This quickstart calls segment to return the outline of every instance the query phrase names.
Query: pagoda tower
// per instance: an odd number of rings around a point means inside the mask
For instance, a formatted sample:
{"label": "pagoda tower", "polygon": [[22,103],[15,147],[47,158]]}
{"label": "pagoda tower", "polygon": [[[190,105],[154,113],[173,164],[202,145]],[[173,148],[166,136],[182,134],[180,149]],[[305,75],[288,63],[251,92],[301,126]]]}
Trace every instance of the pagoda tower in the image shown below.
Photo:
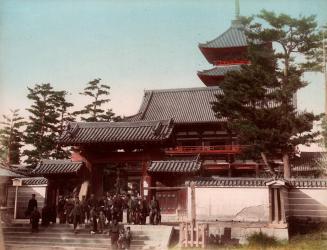
{"label": "pagoda tower", "polygon": [[248,44],[243,25],[240,20],[239,1],[237,0],[235,2],[236,7],[235,16],[235,20],[233,20],[229,29],[222,34],[216,38],[208,42],[201,44],[199,44],[199,48],[209,63],[213,65],[214,67],[208,70],[200,71],[198,72],[198,76],[206,86],[217,86],[224,79],[224,75],[228,72],[234,70],[239,70],[242,65],[250,63],[247,57]]}

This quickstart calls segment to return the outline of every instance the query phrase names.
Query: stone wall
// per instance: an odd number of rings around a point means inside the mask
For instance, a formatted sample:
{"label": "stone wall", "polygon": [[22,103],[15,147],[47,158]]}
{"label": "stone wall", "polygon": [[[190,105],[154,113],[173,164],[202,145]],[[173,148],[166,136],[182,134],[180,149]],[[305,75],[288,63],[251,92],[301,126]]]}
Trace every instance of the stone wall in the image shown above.
{"label": "stone wall", "polygon": [[195,187],[196,220],[219,221],[235,221],[258,222],[268,222],[269,209],[268,188],[266,187]]}

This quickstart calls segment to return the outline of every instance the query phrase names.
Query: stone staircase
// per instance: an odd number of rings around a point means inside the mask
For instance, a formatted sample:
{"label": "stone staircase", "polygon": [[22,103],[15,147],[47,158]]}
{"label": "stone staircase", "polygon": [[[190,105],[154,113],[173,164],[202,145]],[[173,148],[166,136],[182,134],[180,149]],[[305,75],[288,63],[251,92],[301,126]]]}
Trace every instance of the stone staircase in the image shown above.
{"label": "stone staircase", "polygon": [[[12,250],[17,249],[32,250],[60,250],[58,249],[95,250],[112,249],[109,234],[90,234],[89,229],[83,227],[79,229],[77,235],[73,231],[73,226],[66,224],[54,224],[45,228],[41,226],[38,233],[31,233],[30,226],[29,224],[10,224],[6,225],[1,225],[4,239],[5,249]],[[156,226],[148,225],[127,225],[131,227],[132,235],[131,250],[148,250],[167,249],[174,227],[161,225]]]}

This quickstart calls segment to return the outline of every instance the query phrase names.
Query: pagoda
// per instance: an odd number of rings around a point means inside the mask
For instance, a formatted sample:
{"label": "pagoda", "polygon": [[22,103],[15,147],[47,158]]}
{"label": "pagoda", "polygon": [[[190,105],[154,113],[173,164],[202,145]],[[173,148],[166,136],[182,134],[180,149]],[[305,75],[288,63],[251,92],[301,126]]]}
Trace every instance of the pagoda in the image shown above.
{"label": "pagoda", "polygon": [[224,79],[225,74],[230,71],[239,70],[241,67],[241,65],[245,65],[250,63],[247,57],[248,44],[246,35],[244,27],[241,22],[239,12],[239,1],[237,0],[235,1],[236,7],[235,20],[232,21],[230,28],[216,38],[208,42],[199,44],[199,48],[204,56],[211,65],[215,66],[209,70],[199,71],[198,76],[206,86],[218,86],[220,82]]}

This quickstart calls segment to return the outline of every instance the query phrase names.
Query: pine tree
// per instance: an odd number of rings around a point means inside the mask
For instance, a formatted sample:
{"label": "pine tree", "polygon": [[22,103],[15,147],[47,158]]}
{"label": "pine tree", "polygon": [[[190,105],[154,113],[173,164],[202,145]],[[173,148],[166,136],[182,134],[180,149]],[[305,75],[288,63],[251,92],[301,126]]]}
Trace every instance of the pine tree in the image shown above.
{"label": "pine tree", "polygon": [[[58,122],[55,129],[57,139],[59,138],[65,129],[65,125],[69,122],[71,122],[75,120],[75,118],[71,112],[69,112],[69,109],[74,106],[73,105],[72,103],[66,101],[66,96],[69,94],[65,91],[55,91],[54,94],[54,100],[56,107],[56,111],[57,111],[59,115]],[[69,158],[70,154],[70,148],[63,148],[56,140],[56,146],[54,151],[51,156],[56,159],[62,159]]]}
{"label": "pine tree", "polygon": [[114,114],[111,109],[106,109],[108,110],[101,109],[101,106],[111,101],[108,97],[110,93],[110,87],[104,84],[100,84],[101,79],[97,78],[92,81],[88,82],[86,87],[84,88],[84,92],[79,94],[90,97],[92,99],[91,103],[86,105],[82,110],[74,112],[74,115],[81,116],[81,120],[86,122],[107,121],[112,121],[114,118]]}
{"label": "pine tree", "polygon": [[0,122],[3,126],[0,130],[0,160],[3,165],[9,167],[13,164],[20,164],[20,158],[21,154],[20,150],[23,145],[22,141],[23,135],[22,128],[26,123],[23,117],[19,116],[19,110],[17,109],[15,110],[10,110],[11,114],[9,115],[3,115],[3,121]]}
{"label": "pine tree", "polygon": [[[241,72],[232,72],[226,75],[225,79],[220,85],[224,95],[217,95],[217,102],[213,103],[213,108],[218,117],[227,117],[227,126],[238,134],[240,142],[253,145],[252,152],[256,156],[261,155],[266,164],[272,168],[268,158],[274,155],[280,155],[284,163],[284,178],[290,178],[289,156],[293,151],[295,145],[308,143],[314,140],[316,133],[310,133],[314,121],[320,118],[311,113],[297,111],[293,104],[293,97],[299,89],[304,87],[307,83],[301,79],[305,68],[314,68],[316,61],[313,55],[320,45],[319,34],[315,31],[316,25],[314,17],[302,17],[298,19],[292,18],[284,14],[278,16],[272,12],[262,11],[258,17],[269,25],[265,28],[260,24],[256,23],[248,26],[247,34],[249,39],[249,58],[252,65],[242,66]],[[265,44],[272,42],[279,44],[282,49],[278,53],[267,46],[259,45],[258,40]],[[294,62],[293,53],[303,54],[307,61],[301,64]]]}
{"label": "pine tree", "polygon": [[29,92],[27,97],[34,102],[33,103],[30,108],[26,109],[30,112],[29,121],[26,132],[25,142],[30,145],[31,149],[27,149],[23,152],[27,157],[26,163],[34,164],[41,159],[46,158],[53,158],[57,159],[66,158],[69,156],[69,152],[61,147],[58,143],[58,139],[64,128],[64,123],[72,119],[71,115],[68,112],[68,108],[72,107],[73,104],[66,102],[65,98],[67,94],[65,91],[55,91],[49,83],[47,84],[37,84],[32,88],[28,88]]}

